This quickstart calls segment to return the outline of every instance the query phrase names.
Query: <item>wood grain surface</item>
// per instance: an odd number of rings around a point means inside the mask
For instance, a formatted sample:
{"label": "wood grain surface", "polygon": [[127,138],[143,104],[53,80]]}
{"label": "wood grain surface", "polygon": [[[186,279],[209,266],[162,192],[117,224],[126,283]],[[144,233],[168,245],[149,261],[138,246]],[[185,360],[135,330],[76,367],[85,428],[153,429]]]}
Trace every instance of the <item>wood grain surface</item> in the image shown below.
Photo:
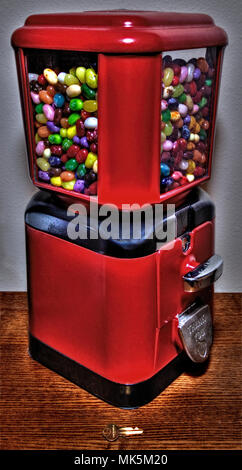
{"label": "wood grain surface", "polygon": [[[241,449],[241,378],[240,374],[241,354],[241,294],[216,294],[215,299],[214,330],[214,343],[208,369],[201,375],[183,374],[159,396],[149,404],[136,410],[120,410],[99,400],[31,359],[28,354],[28,328],[27,297],[26,293],[0,293],[2,315],[1,328],[1,449],[94,449],[133,450],[204,449]],[[106,441],[102,435],[103,426],[112,422],[120,426],[137,426],[143,429],[143,436],[122,438],[113,443]]]}

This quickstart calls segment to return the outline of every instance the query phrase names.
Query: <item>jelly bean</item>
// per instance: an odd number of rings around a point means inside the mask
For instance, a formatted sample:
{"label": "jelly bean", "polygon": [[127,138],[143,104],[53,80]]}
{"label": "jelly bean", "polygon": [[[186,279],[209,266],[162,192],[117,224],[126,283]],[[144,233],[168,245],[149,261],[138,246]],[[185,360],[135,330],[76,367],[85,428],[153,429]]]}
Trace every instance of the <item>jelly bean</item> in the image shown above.
{"label": "jelly bean", "polygon": [[44,152],[45,148],[45,144],[44,141],[40,141],[37,143],[36,150],[35,148],[36,153],[38,156],[42,156]]}
{"label": "jelly bean", "polygon": [[211,79],[207,79],[206,81],[205,79],[205,84],[210,87],[212,84],[212,80]]}
{"label": "jelly bean", "polygon": [[51,85],[48,85],[46,89],[47,93],[51,96],[54,97],[54,96],[56,92],[55,88]]}
{"label": "jelly bean", "polygon": [[81,137],[80,143],[82,147],[89,148],[89,144],[87,138],[85,137]]}
{"label": "jelly bean", "polygon": [[98,122],[97,118],[93,117],[90,117],[86,119],[84,123],[85,128],[90,129],[96,129],[98,124]]}
{"label": "jelly bean", "polygon": [[56,156],[51,156],[48,161],[49,161],[49,164],[53,167],[60,167],[62,163],[60,158]]}
{"label": "jelly bean", "polygon": [[86,173],[86,168],[84,163],[82,163],[78,166],[77,171],[77,175],[79,178],[83,178]]}
{"label": "jelly bean", "polygon": [[179,83],[179,77],[178,76],[174,76],[174,77],[171,84],[173,86],[177,86]]}
{"label": "jelly bean", "polygon": [[170,117],[171,121],[178,121],[180,118],[180,113],[177,111],[172,111]]}
{"label": "jelly bean", "polygon": [[39,158],[37,158],[36,163],[39,168],[43,171],[48,171],[50,167],[50,165],[48,161],[41,157]]}
{"label": "jelly bean", "polygon": [[187,106],[183,104],[179,104],[178,107],[178,111],[182,117],[185,117],[186,116],[188,112],[188,108]]}
{"label": "jelly bean", "polygon": [[88,168],[92,168],[94,163],[97,159],[97,155],[91,152],[89,152],[87,158],[85,162],[85,166]]}
{"label": "jelly bean", "polygon": [[187,172],[191,174],[193,174],[194,171],[196,167],[196,163],[192,160],[188,160],[188,165]]}
{"label": "jelly bean", "polygon": [[74,158],[76,156],[80,149],[79,148],[77,145],[72,145],[68,148],[67,153],[68,158]]}
{"label": "jelly bean", "polygon": [[52,121],[54,120],[54,116],[55,112],[51,105],[47,104],[44,104],[43,107],[43,111],[48,121]]}
{"label": "jelly bean", "polygon": [[[78,85],[79,87],[80,83],[77,77],[71,74],[66,74],[64,78],[64,84],[68,86],[69,87],[73,85]],[[67,89],[68,91],[68,88]]]}
{"label": "jelly bean", "polygon": [[58,81],[62,84],[64,84],[65,80],[66,73],[65,72],[61,72],[60,74],[59,72],[57,79],[58,77]]}
{"label": "jelly bean", "polygon": [[53,133],[58,134],[60,131],[60,127],[56,126],[55,125],[52,121],[47,121],[47,126],[50,132]]}
{"label": "jelly bean", "polygon": [[88,100],[84,101],[83,105],[83,109],[88,112],[92,112],[90,113],[97,111],[97,101],[95,100]]}
{"label": "jelly bean", "polygon": [[38,93],[35,93],[31,91],[30,95],[31,95],[32,100],[35,104],[39,104],[40,102],[40,97]]}
{"label": "jelly bean", "polygon": [[90,185],[92,182],[96,181],[96,175],[92,169],[91,171],[90,171],[84,176],[84,180],[86,184]]}
{"label": "jelly bean", "polygon": [[162,119],[165,123],[166,122],[170,121],[171,117],[171,113],[169,109],[164,110],[166,111],[162,111]]}
{"label": "jelly bean", "polygon": [[51,145],[50,151],[51,149],[51,154],[55,155],[56,156],[61,156],[62,152],[62,146],[60,145]]}
{"label": "jelly bean", "polygon": [[183,176],[181,172],[177,171],[176,171],[171,174],[173,175],[171,175],[174,181],[179,181],[182,177]]}
{"label": "jelly bean", "polygon": [[164,111],[166,110],[168,106],[168,102],[166,100],[162,99],[161,102],[161,110]]}
{"label": "jelly bean", "polygon": [[179,167],[182,171],[186,171],[188,167],[188,162],[185,160],[181,160],[180,165],[179,163]]}
{"label": "jelly bean", "polygon": [[173,142],[169,140],[166,140],[163,144],[163,150],[166,151],[170,151],[173,147]]}
{"label": "jelly bean", "polygon": [[55,85],[57,83],[58,79],[57,75],[56,74],[52,69],[46,68],[43,73],[45,78],[51,85]]}
{"label": "jelly bean", "polygon": [[66,93],[70,98],[73,98],[81,94],[81,89],[80,85],[74,84],[71,85],[67,88]]}
{"label": "jelly bean", "polygon": [[186,66],[182,66],[181,68],[179,80],[181,84],[182,83],[186,80],[188,74],[188,70]]}
{"label": "jelly bean", "polygon": [[188,108],[188,109],[190,112],[193,108],[194,104],[192,99],[190,95],[188,95],[187,94],[185,103]]}
{"label": "jelly bean", "polygon": [[174,75],[174,72],[172,68],[167,67],[167,68],[164,69],[164,70],[163,82],[166,88],[168,86],[171,85]]}
{"label": "jelly bean", "polygon": [[186,97],[188,96],[184,93],[182,93],[178,98],[178,102],[182,104],[184,104],[186,101]]}
{"label": "jelly bean", "polygon": [[82,180],[78,180],[75,182],[74,189],[73,187],[74,191],[81,193],[84,191],[85,185],[84,181]]}
{"label": "jelly bean", "polygon": [[35,119],[36,117],[37,122],[42,124],[46,124],[47,120],[46,116],[43,114],[36,114]]}
{"label": "jelly bean", "polygon": [[43,126],[39,127],[37,132],[38,132],[39,137],[43,138],[47,138],[49,136],[50,132],[47,126]]}
{"label": "jelly bean", "polygon": [[62,143],[62,139],[60,135],[58,134],[51,134],[53,135],[49,135],[48,139],[51,144],[56,144],[58,145]]}
{"label": "jelly bean", "polygon": [[42,114],[43,112],[43,105],[44,107],[43,103],[39,103],[35,108],[35,109],[36,114]]}
{"label": "jelly bean", "polygon": [[198,108],[203,108],[207,103],[207,99],[204,97],[202,97],[202,98],[198,105],[200,107]]}
{"label": "jelly bean", "polygon": [[173,131],[173,127],[170,121],[168,121],[165,125],[165,127],[164,132],[166,136],[170,136],[171,135]]}
{"label": "jelly bean", "polygon": [[28,78],[29,82],[33,81],[34,79],[36,81],[38,78],[38,74],[32,73],[28,73]]}
{"label": "jelly bean", "polygon": [[51,152],[50,148],[45,148],[45,150],[43,152],[43,157],[47,159],[50,158],[51,154]]}
{"label": "jelly bean", "polygon": [[170,86],[168,87],[164,87],[163,94],[163,98],[166,99],[171,98],[169,97],[174,96],[174,92],[177,87]]}
{"label": "jelly bean", "polygon": [[83,101],[81,99],[75,98],[73,99],[71,99],[70,104],[70,109],[73,111],[78,111],[82,110],[83,106]]}
{"label": "jelly bean", "polygon": [[51,167],[48,172],[50,177],[55,177],[60,176],[60,175],[62,171],[62,169],[58,167]]}
{"label": "jelly bean", "polygon": [[96,160],[95,162],[94,160],[93,166],[93,170],[96,175],[98,171],[98,160]]}
{"label": "jelly bean", "polygon": [[96,195],[97,193],[97,182],[92,183],[87,189],[86,187],[84,193],[86,192],[87,194],[87,191],[89,195]]}
{"label": "jelly bean", "polygon": [[194,72],[193,77],[194,80],[198,80],[200,78],[201,74],[201,72],[199,68],[195,68]]}
{"label": "jelly bean", "polygon": [[199,108],[200,107],[196,104],[195,103],[192,109],[191,114],[196,114],[198,112]]}
{"label": "jelly bean", "polygon": [[62,148],[64,152],[67,152],[68,148],[72,145],[72,140],[67,138],[65,138],[62,143]]}
{"label": "jelly bean", "polygon": [[61,107],[63,106],[65,102],[65,98],[63,94],[60,93],[56,93],[54,97],[54,102],[56,106],[57,107]]}
{"label": "jelly bean", "polygon": [[77,67],[76,71],[76,75],[79,80],[83,85],[86,81],[86,68],[81,66],[79,67]]}
{"label": "jelly bean", "polygon": [[161,132],[161,141],[163,144],[166,140],[166,134],[163,132]]}
{"label": "jelly bean", "polygon": [[37,144],[41,139],[37,132],[36,131],[35,138],[35,143]]}
{"label": "jelly bean", "polygon": [[89,88],[87,84],[85,83],[84,83],[81,88],[82,94],[83,94],[85,98],[92,100],[94,100],[96,96],[96,92],[93,89]]}
{"label": "jelly bean", "polygon": [[195,82],[196,81],[192,81],[190,84],[190,93],[191,97],[194,97],[196,95],[197,91],[197,86]]}
{"label": "jelly bean", "polygon": [[168,101],[168,105],[170,110],[176,110],[178,106],[178,100],[175,98],[169,98]]}
{"label": "jelly bean", "polygon": [[60,126],[60,124],[62,116],[62,110],[60,108],[56,108],[54,114],[54,124],[58,126]]}
{"label": "jelly bean", "polygon": [[60,134],[62,138],[66,138],[67,136],[67,129],[61,128],[60,130]]}
{"label": "jelly bean", "polygon": [[184,125],[182,128],[182,137],[187,140],[189,139],[190,135],[190,131],[188,127]]}
{"label": "jelly bean", "polygon": [[85,129],[84,122],[80,119],[76,121],[76,128],[77,136],[79,137],[83,137],[85,134]]}
{"label": "jelly bean", "polygon": [[93,69],[89,68],[86,71],[86,77],[85,75],[86,80],[86,84],[91,88],[96,89],[97,87],[97,83],[98,79],[97,75]]}
{"label": "jelly bean", "polygon": [[39,98],[43,103],[48,104],[52,104],[53,102],[53,97],[51,95],[50,96],[46,90],[41,90],[39,93]]}
{"label": "jelly bean", "polygon": [[62,185],[62,181],[60,177],[61,176],[54,176],[52,177],[51,177],[50,181],[52,185],[59,187]]}
{"label": "jelly bean", "polygon": [[69,127],[68,118],[66,117],[64,117],[60,119],[60,124],[62,128],[67,129]]}
{"label": "jelly bean", "polygon": [[184,119],[184,123],[185,125],[189,125],[191,120],[191,116],[190,115],[186,115]]}
{"label": "jelly bean", "polygon": [[74,75],[72,76],[76,76],[76,69],[77,68],[73,67],[69,70],[69,74]]}
{"label": "jelly bean", "polygon": [[81,148],[75,156],[76,159],[78,163],[84,163],[88,155],[88,150],[84,148],[82,150]]}
{"label": "jelly bean", "polygon": [[80,139],[76,134],[73,138],[73,143],[79,145],[80,145]]}
{"label": "jelly bean", "polygon": [[207,61],[202,57],[197,60],[197,66],[201,71],[203,73],[207,73],[208,71],[209,66],[208,65]]}
{"label": "jelly bean", "polygon": [[73,171],[78,167],[78,163],[75,158],[72,158],[68,160],[65,165],[65,169],[69,171]]}
{"label": "jelly bean", "polygon": [[173,98],[177,98],[183,93],[184,89],[183,85],[180,82],[180,84],[175,87],[174,88],[174,92],[173,90],[172,96]]}
{"label": "jelly bean", "polygon": [[170,175],[170,167],[164,163],[161,163],[160,168],[162,177],[163,176],[165,176],[165,177]]}
{"label": "jelly bean", "polygon": [[75,176],[74,172],[70,171],[65,171],[61,173],[60,176],[62,180],[62,181],[69,182],[67,181],[72,181],[75,177]]}
{"label": "jelly bean", "polygon": [[68,120],[68,124],[71,126],[73,126],[76,122],[79,118],[80,120],[80,115],[76,113],[73,113],[69,116]]}
{"label": "jelly bean", "polygon": [[38,82],[39,84],[44,86],[45,84],[46,86],[46,80],[44,76],[44,74],[40,74],[38,77]]}
{"label": "jelly bean", "polygon": [[70,127],[67,130],[67,137],[68,139],[72,139],[75,136],[77,132],[76,130],[76,126],[74,125]]}
{"label": "jelly bean", "polygon": [[50,181],[50,177],[47,171],[43,171],[41,169],[38,173],[38,175],[39,179],[44,180],[42,181],[48,182]]}
{"label": "jelly bean", "polygon": [[195,67],[193,63],[189,63],[187,67],[187,75],[186,80],[188,83],[192,81],[193,80],[193,76],[195,68]]}
{"label": "jelly bean", "polygon": [[76,184],[76,179],[71,180],[73,181],[62,181],[62,186],[64,189],[72,191],[74,188],[75,182]]}
{"label": "jelly bean", "polygon": [[186,177],[189,183],[193,182],[195,178],[193,174],[186,174]]}

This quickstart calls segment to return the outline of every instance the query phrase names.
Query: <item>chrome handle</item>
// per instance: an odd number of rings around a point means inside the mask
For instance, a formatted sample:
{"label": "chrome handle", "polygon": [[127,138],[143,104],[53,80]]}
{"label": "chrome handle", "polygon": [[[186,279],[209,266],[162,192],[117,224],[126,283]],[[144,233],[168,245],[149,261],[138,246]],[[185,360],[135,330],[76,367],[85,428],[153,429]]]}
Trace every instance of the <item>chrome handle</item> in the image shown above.
{"label": "chrome handle", "polygon": [[213,284],[222,275],[223,269],[223,261],[220,256],[215,254],[206,261],[187,273],[183,276],[184,284],[184,292],[195,292],[207,287]]}

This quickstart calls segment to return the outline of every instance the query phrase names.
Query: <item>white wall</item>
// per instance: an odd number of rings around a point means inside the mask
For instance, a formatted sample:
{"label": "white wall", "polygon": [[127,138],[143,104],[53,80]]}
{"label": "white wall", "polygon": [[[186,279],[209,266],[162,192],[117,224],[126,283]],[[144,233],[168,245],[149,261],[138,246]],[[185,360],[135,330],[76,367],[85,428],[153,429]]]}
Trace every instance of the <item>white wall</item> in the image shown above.
{"label": "white wall", "polygon": [[13,31],[22,25],[28,15],[35,13],[58,12],[123,8],[127,9],[173,11],[206,13],[212,16],[217,24],[225,29],[229,37],[229,45],[226,50],[223,69],[217,124],[216,142],[214,158],[212,179],[205,187],[216,204],[217,211],[216,234],[216,252],[223,256],[225,263],[224,275],[216,284],[216,291],[232,292],[241,291],[241,266],[242,262],[240,237],[242,226],[241,200],[242,172],[241,137],[242,133],[241,86],[242,79],[241,60],[241,16],[242,4],[241,0],[207,0],[131,1],[125,0],[107,1],[58,0],[35,2],[31,0],[1,0],[0,12],[1,32],[1,84],[0,130],[1,134],[0,145],[1,150],[0,165],[1,216],[0,239],[0,290],[19,291],[26,289],[24,224],[24,212],[26,205],[35,190],[27,175],[26,153],[14,57],[10,44],[10,38]]}

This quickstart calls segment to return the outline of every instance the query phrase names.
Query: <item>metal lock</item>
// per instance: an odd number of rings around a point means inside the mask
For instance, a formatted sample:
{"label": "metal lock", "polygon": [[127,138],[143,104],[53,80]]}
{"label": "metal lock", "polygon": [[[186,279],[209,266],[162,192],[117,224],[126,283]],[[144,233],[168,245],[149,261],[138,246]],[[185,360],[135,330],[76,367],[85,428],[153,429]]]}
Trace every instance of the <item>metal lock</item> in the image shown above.
{"label": "metal lock", "polygon": [[194,303],[187,309],[178,316],[179,325],[178,326],[180,336],[185,350],[187,354],[193,362],[200,363],[204,362],[208,358],[212,342],[213,335],[212,332],[212,319],[209,306],[207,305],[199,305]]}

